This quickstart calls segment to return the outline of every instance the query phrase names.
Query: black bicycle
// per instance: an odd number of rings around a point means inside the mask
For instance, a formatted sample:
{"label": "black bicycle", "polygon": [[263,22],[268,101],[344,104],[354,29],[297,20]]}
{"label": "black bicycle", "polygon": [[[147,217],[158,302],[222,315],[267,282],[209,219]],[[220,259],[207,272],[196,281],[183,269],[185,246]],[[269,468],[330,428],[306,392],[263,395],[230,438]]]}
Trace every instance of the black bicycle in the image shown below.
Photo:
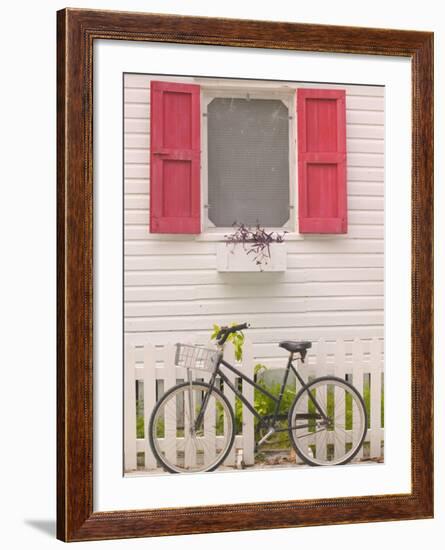
{"label": "black bicycle", "polygon": [[[229,335],[248,328],[248,323],[234,326],[221,328],[217,336],[217,350],[177,343],[175,364],[188,369],[188,380],[171,388],[157,403],[152,413],[148,429],[148,436],[152,451],[157,459],[167,471],[174,473],[212,471],[224,462],[232,447],[235,436],[235,419],[233,409],[221,389],[221,382],[233,391],[258,420],[257,428],[262,435],[257,444],[258,448],[276,432],[287,431],[291,442],[298,456],[308,465],[317,466],[345,464],[353,459],[360,450],[367,432],[367,414],[363,398],[349,382],[338,377],[328,376],[316,378],[306,383],[293,362],[304,363],[311,341],[281,341],[278,346],[290,352],[278,397],[274,396],[265,388],[247,376],[224,359],[224,345]],[[261,416],[223,372],[224,367],[265,395],[275,403],[274,414]],[[279,413],[283,395],[291,370],[302,386],[287,414]],[[191,369],[211,372],[209,382],[192,380]],[[283,420],[287,420],[287,426],[283,428]]]}

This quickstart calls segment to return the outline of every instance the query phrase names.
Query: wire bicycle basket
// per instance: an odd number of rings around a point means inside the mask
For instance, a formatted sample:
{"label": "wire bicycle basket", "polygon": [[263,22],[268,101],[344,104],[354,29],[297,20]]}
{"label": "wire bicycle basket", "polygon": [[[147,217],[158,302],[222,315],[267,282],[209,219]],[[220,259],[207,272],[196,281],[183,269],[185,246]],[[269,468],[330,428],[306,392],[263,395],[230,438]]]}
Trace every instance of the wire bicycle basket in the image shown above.
{"label": "wire bicycle basket", "polygon": [[176,345],[175,365],[179,367],[190,369],[210,371],[212,372],[216,369],[221,353],[220,351],[203,347],[199,345],[193,345],[178,343]]}

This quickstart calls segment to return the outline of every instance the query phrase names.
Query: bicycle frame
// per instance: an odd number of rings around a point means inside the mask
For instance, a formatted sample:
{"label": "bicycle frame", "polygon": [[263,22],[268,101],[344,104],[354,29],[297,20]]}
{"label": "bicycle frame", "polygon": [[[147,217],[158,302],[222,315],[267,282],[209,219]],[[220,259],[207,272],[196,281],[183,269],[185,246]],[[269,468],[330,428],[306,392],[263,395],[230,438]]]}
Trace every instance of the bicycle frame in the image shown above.
{"label": "bicycle frame", "polygon": [[[300,419],[329,421],[327,417],[308,388],[308,383],[307,385],[293,364],[294,358],[292,352],[289,357],[284,375],[282,381],[278,397],[276,397],[263,387],[257,383],[221,357],[213,374],[209,383],[210,387],[210,391],[206,393],[205,397],[195,423],[195,430],[199,427],[203,419],[206,407],[218,376],[234,393],[257,419],[263,424],[266,419],[272,421],[272,425],[275,425],[276,421],[283,418],[279,413],[285,389],[290,371],[292,370],[302,387],[308,394],[309,399],[311,400],[319,414],[299,414],[296,416]],[[275,403],[274,415],[260,415],[244,396],[228,378],[220,368],[224,366],[270,399]],[[291,429],[300,429],[309,427],[310,423],[305,425],[291,426]],[[289,427],[283,429],[274,429],[275,432],[284,431],[288,431]],[[298,357],[297,360],[302,360]]]}

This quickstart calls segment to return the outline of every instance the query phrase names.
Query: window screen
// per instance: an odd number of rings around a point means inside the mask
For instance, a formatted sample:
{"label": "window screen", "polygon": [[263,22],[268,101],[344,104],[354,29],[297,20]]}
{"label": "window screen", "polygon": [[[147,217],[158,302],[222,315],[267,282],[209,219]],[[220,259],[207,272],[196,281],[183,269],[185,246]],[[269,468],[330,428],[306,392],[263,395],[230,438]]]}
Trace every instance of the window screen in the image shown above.
{"label": "window screen", "polygon": [[252,225],[258,223],[266,227],[282,227],[289,218],[289,115],[287,107],[280,100],[228,98],[215,98],[208,106],[208,187],[209,219],[218,227],[230,227],[234,222]]}

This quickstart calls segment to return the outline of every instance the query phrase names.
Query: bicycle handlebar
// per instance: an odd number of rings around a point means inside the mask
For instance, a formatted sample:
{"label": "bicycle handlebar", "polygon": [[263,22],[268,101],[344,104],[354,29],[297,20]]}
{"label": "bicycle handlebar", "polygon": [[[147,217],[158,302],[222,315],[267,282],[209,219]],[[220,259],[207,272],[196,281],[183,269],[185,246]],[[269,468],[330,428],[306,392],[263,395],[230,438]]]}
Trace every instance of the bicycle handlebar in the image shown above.
{"label": "bicycle handlebar", "polygon": [[220,345],[224,344],[230,334],[249,328],[251,326],[247,323],[243,323],[241,324],[236,325],[229,327],[221,327],[216,337],[216,339],[219,345]]}

